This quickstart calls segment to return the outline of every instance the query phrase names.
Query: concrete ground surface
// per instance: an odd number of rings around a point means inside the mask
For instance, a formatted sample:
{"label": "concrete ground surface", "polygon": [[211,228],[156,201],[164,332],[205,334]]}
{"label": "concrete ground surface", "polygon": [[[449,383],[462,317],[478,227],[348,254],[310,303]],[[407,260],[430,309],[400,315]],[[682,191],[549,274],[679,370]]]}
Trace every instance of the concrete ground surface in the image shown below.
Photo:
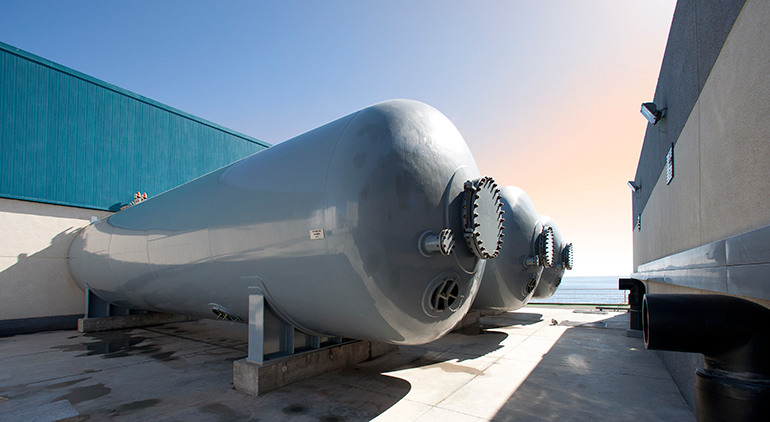
{"label": "concrete ground surface", "polygon": [[397,352],[254,397],[232,389],[232,362],[247,356],[247,325],[207,320],[167,324],[163,326],[87,334],[61,331],[0,338],[0,421],[91,421],[104,420],[129,421],[421,421],[694,421],[693,415],[655,353],[644,349],[642,339],[627,337],[628,313],[601,312],[588,308],[528,306],[519,311],[481,318],[482,334],[452,333],[437,341],[422,346],[401,346]]}

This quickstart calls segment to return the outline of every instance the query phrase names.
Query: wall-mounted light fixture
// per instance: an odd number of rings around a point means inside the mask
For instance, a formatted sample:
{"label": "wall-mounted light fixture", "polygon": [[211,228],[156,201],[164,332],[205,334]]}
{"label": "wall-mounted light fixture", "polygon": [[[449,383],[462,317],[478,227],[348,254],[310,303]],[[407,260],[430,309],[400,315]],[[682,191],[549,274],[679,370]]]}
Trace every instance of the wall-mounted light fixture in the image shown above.
{"label": "wall-mounted light fixture", "polygon": [[638,184],[633,181],[628,181],[628,186],[632,189],[634,193],[636,193],[641,190],[641,185]]}
{"label": "wall-mounted light fixture", "polygon": [[665,117],[666,108],[658,110],[656,105],[652,102],[642,103],[641,110],[641,114],[648,120],[650,124],[654,125],[663,118]]}

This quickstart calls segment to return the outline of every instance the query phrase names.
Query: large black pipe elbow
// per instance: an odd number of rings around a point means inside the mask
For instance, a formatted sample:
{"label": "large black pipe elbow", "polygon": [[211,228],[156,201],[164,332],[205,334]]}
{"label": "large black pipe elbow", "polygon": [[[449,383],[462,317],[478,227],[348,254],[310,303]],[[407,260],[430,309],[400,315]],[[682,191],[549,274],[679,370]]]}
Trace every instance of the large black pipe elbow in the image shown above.
{"label": "large black pipe elbow", "polygon": [[644,298],[642,313],[644,341],[647,349],[699,353],[704,355],[705,368],[696,371],[696,416],[699,421],[770,421],[770,328],[770,309],[750,301],[730,296],[720,295],[646,294]]}
{"label": "large black pipe elbow", "polygon": [[644,299],[643,308],[643,328],[645,345],[647,349],[702,353],[706,358],[707,364],[715,369],[737,372],[755,373],[770,377],[770,309],[747,300],[725,295],[647,294]]}
{"label": "large black pipe elbow", "polygon": [[646,288],[643,282],[637,279],[627,278],[621,278],[619,281],[619,290],[629,290],[628,299],[630,310],[630,329],[635,330],[642,331],[642,314],[643,300]]}

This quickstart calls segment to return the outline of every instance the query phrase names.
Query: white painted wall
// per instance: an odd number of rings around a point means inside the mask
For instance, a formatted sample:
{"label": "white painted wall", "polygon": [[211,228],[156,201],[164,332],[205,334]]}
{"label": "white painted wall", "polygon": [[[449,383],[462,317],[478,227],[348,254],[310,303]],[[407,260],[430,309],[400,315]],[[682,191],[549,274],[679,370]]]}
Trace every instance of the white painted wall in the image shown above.
{"label": "white painted wall", "polygon": [[101,218],[112,213],[102,211],[0,198],[0,293],[0,320],[80,314],[84,313],[84,294],[72,280],[67,265],[67,254],[69,246],[78,230],[90,223],[91,215]]}

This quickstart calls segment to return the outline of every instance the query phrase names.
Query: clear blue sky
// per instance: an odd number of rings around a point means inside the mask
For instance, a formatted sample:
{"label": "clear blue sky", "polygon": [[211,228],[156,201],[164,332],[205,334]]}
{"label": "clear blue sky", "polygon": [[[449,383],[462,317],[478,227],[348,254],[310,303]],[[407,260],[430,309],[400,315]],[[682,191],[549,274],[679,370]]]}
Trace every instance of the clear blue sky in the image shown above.
{"label": "clear blue sky", "polygon": [[646,124],[639,112],[640,103],[652,99],[675,4],[675,0],[625,1],[351,1],[213,2],[191,1],[4,1],[0,3],[0,41],[219,124],[274,144],[374,103],[391,98],[410,98],[428,103],[448,116],[463,134],[483,174],[491,175],[504,185],[516,185],[526,190],[540,213],[552,216],[564,235],[576,245],[576,275],[628,274],[631,270],[631,197],[625,181],[633,179]]}

